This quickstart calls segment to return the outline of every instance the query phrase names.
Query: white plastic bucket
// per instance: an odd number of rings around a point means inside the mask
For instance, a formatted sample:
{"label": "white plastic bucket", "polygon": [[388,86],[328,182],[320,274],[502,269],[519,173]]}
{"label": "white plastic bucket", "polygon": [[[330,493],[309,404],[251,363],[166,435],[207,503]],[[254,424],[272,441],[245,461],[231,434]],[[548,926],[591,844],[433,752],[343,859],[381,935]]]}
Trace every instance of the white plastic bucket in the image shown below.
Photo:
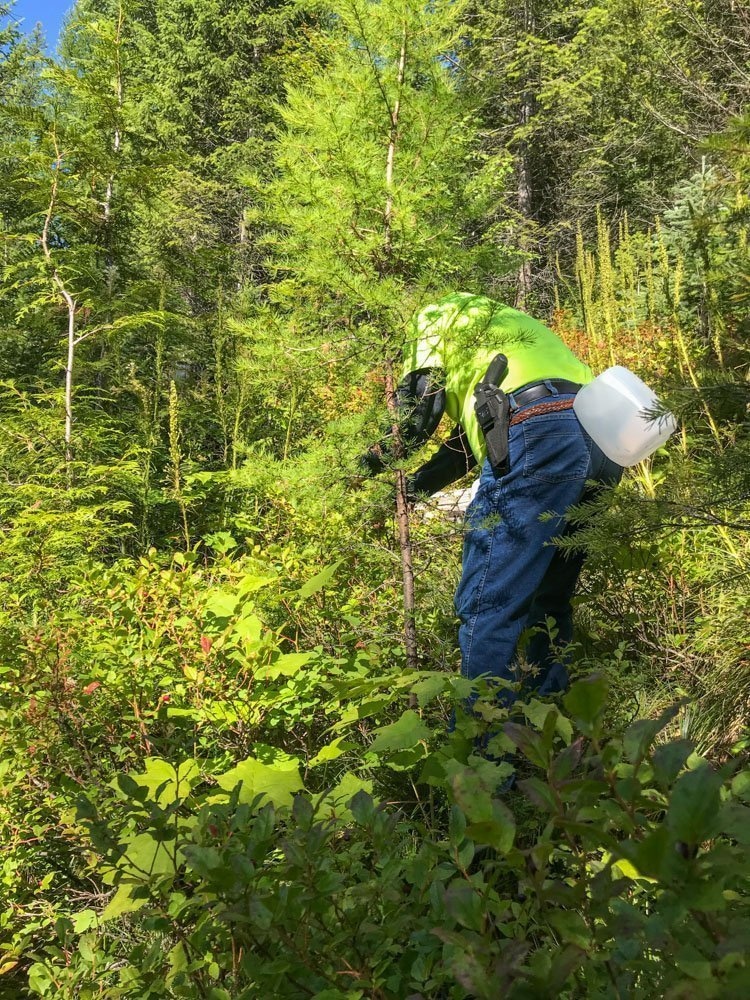
{"label": "white plastic bucket", "polygon": [[582,426],[607,457],[621,466],[634,465],[648,456],[664,443],[677,428],[677,422],[671,413],[663,413],[654,419],[649,413],[659,407],[658,398],[641,379],[623,366],[614,366],[609,368],[579,390],[574,401],[574,410]]}

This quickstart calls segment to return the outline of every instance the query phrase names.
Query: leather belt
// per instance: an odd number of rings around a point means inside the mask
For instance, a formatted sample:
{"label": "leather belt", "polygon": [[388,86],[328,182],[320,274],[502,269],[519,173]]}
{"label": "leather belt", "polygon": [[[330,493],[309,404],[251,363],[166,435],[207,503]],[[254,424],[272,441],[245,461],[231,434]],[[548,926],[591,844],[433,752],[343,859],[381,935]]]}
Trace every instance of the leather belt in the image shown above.
{"label": "leather belt", "polygon": [[512,414],[508,426],[512,426],[538,415],[565,410],[573,408],[574,400],[569,398],[564,399],[552,399],[538,404],[522,411],[517,411]]}
{"label": "leather belt", "polygon": [[549,389],[550,385],[559,393],[567,394],[572,393],[577,393],[582,386],[577,383],[562,379],[553,378],[538,382],[508,393],[515,408],[540,399],[556,395]]}

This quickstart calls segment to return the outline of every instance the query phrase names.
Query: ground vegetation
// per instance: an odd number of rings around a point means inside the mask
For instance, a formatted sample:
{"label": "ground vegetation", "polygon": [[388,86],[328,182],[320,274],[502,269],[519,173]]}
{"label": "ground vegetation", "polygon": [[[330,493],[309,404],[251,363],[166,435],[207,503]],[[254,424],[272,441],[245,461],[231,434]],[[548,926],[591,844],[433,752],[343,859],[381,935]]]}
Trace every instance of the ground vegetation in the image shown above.
{"label": "ground vegetation", "polygon": [[[0,4],[0,836],[0,998],[254,998],[739,997],[750,990],[750,738],[749,219],[750,7],[738,0],[431,3],[400,1],[79,0],[70,12],[55,58],[18,30],[11,5]],[[461,520],[406,501],[403,453],[384,476],[364,482],[357,458],[394,420],[393,384],[411,313],[430,297],[458,289],[493,294],[545,319],[596,371],[620,362],[646,379],[680,421],[670,442],[575,516],[589,557],[577,602],[572,688],[561,699],[520,701],[509,714],[485,692],[466,718],[451,596],[459,574]],[[489,732],[493,754],[473,752]]]}

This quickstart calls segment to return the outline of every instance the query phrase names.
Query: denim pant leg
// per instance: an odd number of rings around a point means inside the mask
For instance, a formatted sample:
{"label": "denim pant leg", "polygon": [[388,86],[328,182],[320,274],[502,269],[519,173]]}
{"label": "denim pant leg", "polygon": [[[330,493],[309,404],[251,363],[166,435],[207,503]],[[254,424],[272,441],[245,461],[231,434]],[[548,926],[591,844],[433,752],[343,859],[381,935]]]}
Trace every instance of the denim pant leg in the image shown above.
{"label": "denim pant leg", "polygon": [[[565,648],[573,639],[572,598],[585,558],[583,549],[567,550],[556,549],[548,570],[534,596],[526,627],[534,630],[525,650],[525,657],[528,663],[537,667],[533,682],[539,693],[545,695],[565,690],[568,684],[567,660]],[[588,483],[581,498],[582,503],[593,500],[603,485],[614,485],[620,480],[623,470],[604,455],[595,443],[590,442],[591,460]],[[580,525],[567,522],[562,535],[563,539],[570,540],[579,532]],[[549,619],[554,619],[555,636],[552,641],[548,627]]]}
{"label": "denim pant leg", "polygon": [[[572,598],[584,561],[584,551],[565,551],[555,548],[549,567],[534,595],[525,627],[533,631],[524,650],[524,657],[528,664],[536,668],[533,675],[526,683],[526,688],[536,688],[541,696],[565,690],[568,685],[567,659],[564,650],[571,643],[573,636]],[[567,523],[562,534],[562,538],[570,538],[575,534],[577,527]],[[550,634],[550,622],[553,622],[554,634]]]}
{"label": "denim pant leg", "polygon": [[[462,673],[471,679],[484,675],[511,680],[517,679],[514,663],[518,638],[527,624],[535,597],[550,568],[557,550],[549,543],[565,530],[565,511],[580,500],[593,469],[591,440],[582,430],[572,410],[535,416],[510,428],[510,472],[497,480],[486,462],[483,469],[480,488],[467,514],[462,577],[456,595],[456,609],[460,620],[459,639],[462,655]],[[562,605],[568,607],[572,589],[550,582]],[[510,693],[500,695],[501,702],[510,703],[515,697]],[[578,575],[573,573],[572,587]]]}

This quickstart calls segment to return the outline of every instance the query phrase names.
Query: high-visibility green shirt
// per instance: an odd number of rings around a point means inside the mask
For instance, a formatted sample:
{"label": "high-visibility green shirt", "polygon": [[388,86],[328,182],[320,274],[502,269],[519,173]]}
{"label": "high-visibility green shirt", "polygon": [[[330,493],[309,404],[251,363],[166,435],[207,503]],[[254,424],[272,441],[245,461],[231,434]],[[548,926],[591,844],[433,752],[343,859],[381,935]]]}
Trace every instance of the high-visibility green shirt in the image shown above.
{"label": "high-visibility green shirt", "polygon": [[474,387],[484,376],[491,361],[499,352],[508,357],[508,372],[502,384],[503,391],[511,392],[529,383],[551,378],[565,379],[582,384],[590,382],[594,376],[588,366],[581,362],[553,331],[530,316],[487,297],[460,292],[452,294],[424,307],[413,319],[412,335],[405,345],[403,374],[426,368],[441,368],[445,375],[446,412],[453,421],[462,425],[477,461],[481,463],[486,456],[484,437],[474,412]]}

